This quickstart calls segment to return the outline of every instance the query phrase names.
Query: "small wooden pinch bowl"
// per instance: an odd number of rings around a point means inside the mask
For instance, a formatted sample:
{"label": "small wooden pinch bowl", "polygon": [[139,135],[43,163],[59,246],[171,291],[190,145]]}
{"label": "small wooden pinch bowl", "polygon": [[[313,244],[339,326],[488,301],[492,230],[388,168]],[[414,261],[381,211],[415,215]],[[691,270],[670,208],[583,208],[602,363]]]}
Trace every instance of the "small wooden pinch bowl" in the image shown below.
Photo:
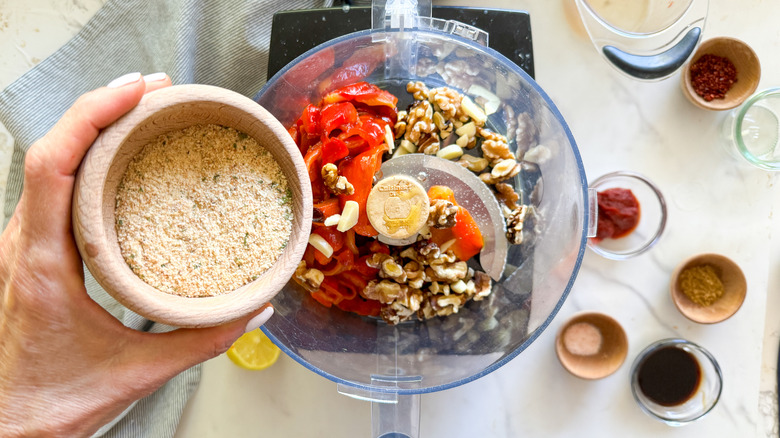
{"label": "small wooden pinch bowl", "polygon": [[[718,111],[727,110],[737,107],[756,91],[761,75],[761,69],[758,57],[751,47],[743,41],[728,37],[716,37],[702,42],[688,63],[684,66],[681,76],[681,85],[683,93],[688,100],[699,108]],[[737,80],[722,99],[714,99],[708,102],[696,93],[692,85],[690,69],[692,64],[705,54],[710,54],[727,58],[733,63],[737,71]]]}
{"label": "small wooden pinch bowl", "polygon": [[555,347],[557,357],[564,368],[574,376],[589,380],[601,379],[614,373],[624,363],[628,350],[628,344],[627,337],[622,327],[616,320],[609,316],[598,312],[582,312],[576,314],[563,324],[557,335]]}
{"label": "small wooden pinch bowl", "polygon": [[[712,324],[726,320],[736,313],[744,301],[747,290],[747,283],[743,271],[734,261],[720,254],[707,253],[694,256],[684,261],[676,268],[671,277],[670,288],[671,297],[678,310],[691,321],[703,324]],[[724,287],[724,294],[716,301],[708,306],[702,306],[689,299],[683,292],[680,286],[680,273],[687,268],[701,265],[709,265],[714,267]]]}
{"label": "small wooden pinch bowl", "polygon": [[[73,229],[77,245],[85,264],[93,276],[106,291],[124,306],[150,320],[178,327],[203,327],[220,325],[249,315],[271,300],[291,277],[306,248],[312,215],[311,185],[302,157],[286,129],[267,111],[249,98],[229,90],[205,85],[179,85],[158,90],[145,95],[138,105],[115,123],[102,131],[82,161],[77,177],[72,203]],[[273,156],[286,176],[292,196],[292,230],[287,244],[276,262],[255,280],[227,293],[209,297],[186,297],[162,292],[139,279],[129,267],[121,254],[115,227],[115,207],[117,190],[130,161],[142,148],[162,134],[183,129],[198,124],[215,124],[233,128],[253,138]]]}

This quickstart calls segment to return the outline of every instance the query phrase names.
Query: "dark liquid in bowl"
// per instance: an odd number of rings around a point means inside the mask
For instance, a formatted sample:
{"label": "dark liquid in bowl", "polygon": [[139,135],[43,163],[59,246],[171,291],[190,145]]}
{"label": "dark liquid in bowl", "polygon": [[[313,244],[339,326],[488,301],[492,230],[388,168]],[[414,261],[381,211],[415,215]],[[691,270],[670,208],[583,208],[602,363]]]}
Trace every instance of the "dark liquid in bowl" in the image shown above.
{"label": "dark liquid in bowl", "polygon": [[643,394],[652,401],[663,406],[674,406],[682,404],[691,398],[698,388],[701,378],[701,371],[697,359],[687,351],[671,346],[658,349],[647,356],[639,366],[638,373],[638,384]]}

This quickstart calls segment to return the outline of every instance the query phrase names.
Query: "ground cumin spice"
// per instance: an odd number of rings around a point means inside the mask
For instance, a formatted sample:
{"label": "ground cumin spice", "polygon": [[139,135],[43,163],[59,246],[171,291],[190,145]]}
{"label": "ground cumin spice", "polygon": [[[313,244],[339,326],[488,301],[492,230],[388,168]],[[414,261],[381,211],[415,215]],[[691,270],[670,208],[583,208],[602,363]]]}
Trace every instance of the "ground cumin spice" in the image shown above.
{"label": "ground cumin spice", "polygon": [[679,280],[681,289],[686,296],[693,302],[702,306],[709,306],[719,299],[724,293],[724,287],[716,270],[713,266],[705,264],[684,269],[680,274]]}
{"label": "ground cumin spice", "polygon": [[690,75],[691,81],[694,91],[706,101],[711,101],[714,99],[722,99],[737,81],[737,70],[733,63],[727,58],[710,54],[705,54],[695,61],[690,68]]}

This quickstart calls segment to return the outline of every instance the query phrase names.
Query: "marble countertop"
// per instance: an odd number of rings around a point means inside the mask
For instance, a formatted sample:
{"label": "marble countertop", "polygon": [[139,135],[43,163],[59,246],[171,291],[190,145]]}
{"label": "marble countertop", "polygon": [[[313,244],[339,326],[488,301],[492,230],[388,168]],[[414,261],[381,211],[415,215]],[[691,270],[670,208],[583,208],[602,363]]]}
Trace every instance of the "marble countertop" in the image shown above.
{"label": "marble countertop", "polygon": [[[536,78],[560,109],[578,144],[589,180],[618,169],[640,172],[655,182],[666,196],[670,213],[666,230],[656,248],[629,261],[609,261],[589,251],[570,296],[548,329],[522,354],[497,371],[464,386],[422,396],[421,436],[687,436],[729,437],[740,436],[778,437],[776,370],[780,325],[780,244],[780,193],[778,175],[755,169],[728,156],[720,145],[720,127],[726,114],[699,110],[680,93],[679,72],[665,81],[646,83],[625,78],[601,59],[565,0],[492,0],[487,2],[444,0],[435,4],[528,10],[531,15]],[[338,394],[334,383],[311,372],[284,355],[266,372],[250,372],[237,368],[224,355],[205,363],[202,384],[186,410],[177,437],[268,436],[365,436],[370,433],[370,404]],[[656,340],[676,336],[687,338],[711,350],[724,371],[723,397],[714,410],[699,422],[675,429],[649,418],[634,404],[627,381],[631,362],[644,347]],[[0,5],[0,89],[5,87],[62,45],[83,26],[105,0],[5,0]],[[748,296],[738,314],[723,323],[706,326],[689,322],[676,311],[668,295],[668,277],[677,264],[688,256],[704,252],[719,252],[739,262],[748,280]],[[559,365],[554,352],[555,333],[567,317],[583,309],[609,313],[625,327],[629,342],[628,359],[616,373],[599,381],[584,381],[570,375]],[[761,0],[711,0],[704,38],[722,35],[740,38],[752,46],[763,64],[759,90],[780,85],[780,27],[776,25],[780,3]],[[12,142],[10,135],[0,128],[0,200],[4,191]]]}

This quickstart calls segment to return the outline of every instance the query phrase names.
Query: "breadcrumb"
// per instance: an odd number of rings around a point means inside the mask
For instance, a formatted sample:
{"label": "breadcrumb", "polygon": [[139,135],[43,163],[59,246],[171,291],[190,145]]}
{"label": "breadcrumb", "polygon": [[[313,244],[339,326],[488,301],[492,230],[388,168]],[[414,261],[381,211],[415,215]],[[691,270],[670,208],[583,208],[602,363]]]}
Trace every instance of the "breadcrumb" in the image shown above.
{"label": "breadcrumb", "polygon": [[234,129],[216,125],[197,125],[186,129],[162,135],[146,146],[130,163],[117,191],[115,212],[117,236],[123,257],[135,274],[152,286],[164,292],[189,297],[213,296],[230,292],[255,279],[271,267],[281,254],[290,237],[292,225],[292,196],[282,170],[271,154],[251,137]]}

